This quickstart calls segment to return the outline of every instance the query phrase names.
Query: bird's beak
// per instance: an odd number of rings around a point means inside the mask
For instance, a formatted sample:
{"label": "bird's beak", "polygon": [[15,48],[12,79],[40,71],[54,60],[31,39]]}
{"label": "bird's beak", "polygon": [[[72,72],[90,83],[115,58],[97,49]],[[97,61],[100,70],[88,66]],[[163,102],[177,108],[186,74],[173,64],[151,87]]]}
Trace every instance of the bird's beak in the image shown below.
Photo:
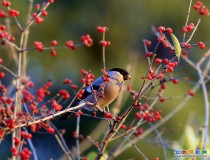
{"label": "bird's beak", "polygon": [[126,75],[126,80],[130,80],[131,78],[131,76],[129,74],[127,77]]}

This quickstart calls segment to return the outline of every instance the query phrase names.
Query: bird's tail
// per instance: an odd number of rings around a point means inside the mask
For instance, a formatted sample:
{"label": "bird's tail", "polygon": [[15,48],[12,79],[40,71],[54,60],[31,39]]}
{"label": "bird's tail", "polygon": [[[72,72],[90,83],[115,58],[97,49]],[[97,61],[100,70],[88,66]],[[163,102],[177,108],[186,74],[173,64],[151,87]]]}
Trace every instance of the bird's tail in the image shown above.
{"label": "bird's tail", "polygon": [[66,113],[59,118],[60,121],[64,121],[68,119],[73,113],[69,112]]}

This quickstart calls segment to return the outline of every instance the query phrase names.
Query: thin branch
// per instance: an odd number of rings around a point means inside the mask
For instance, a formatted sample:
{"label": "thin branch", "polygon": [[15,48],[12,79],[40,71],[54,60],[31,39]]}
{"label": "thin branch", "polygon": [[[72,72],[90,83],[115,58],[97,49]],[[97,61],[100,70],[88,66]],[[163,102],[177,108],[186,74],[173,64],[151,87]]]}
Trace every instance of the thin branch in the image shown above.
{"label": "thin branch", "polygon": [[157,127],[156,129],[152,123],[150,123],[148,124],[152,127],[150,128],[154,128],[153,129],[157,135],[163,147],[164,159],[167,160],[167,156],[166,147],[165,143],[161,135],[157,129]]}
{"label": "thin branch", "polygon": [[6,67],[0,64],[1,69],[2,68],[14,76],[14,78],[18,78],[18,76],[12,71]]}
{"label": "thin branch", "polygon": [[[20,32],[24,31],[23,30],[23,29],[17,18],[18,17],[13,17],[17,26],[18,26]],[[10,7],[8,7],[7,8],[10,12]]]}
{"label": "thin branch", "polygon": [[[43,7],[43,8],[39,10],[36,16],[38,17],[43,13],[40,11],[43,11],[47,9],[49,7],[50,3],[51,2],[47,2]],[[23,30],[24,31],[28,30],[31,25],[33,24],[35,19],[33,18],[31,18],[30,22],[27,24]]]}
{"label": "thin branch", "polygon": [[[23,78],[26,78],[27,66],[27,53],[25,50],[23,53],[23,67],[22,65]],[[23,49],[27,48],[28,41],[29,37],[29,27],[28,29],[24,31],[24,36]],[[30,22],[33,6],[33,4],[34,0],[29,0],[30,4],[29,2],[29,6],[27,20],[26,22],[28,23]]]}
{"label": "thin branch", "polygon": [[[106,65],[105,60],[106,56],[105,58],[105,46],[102,46],[102,50],[103,58],[103,68],[106,69]],[[105,32],[103,32],[103,38],[102,38],[104,42],[105,40]]]}
{"label": "thin branch", "polygon": [[71,156],[70,152],[71,153],[67,146],[65,141],[63,137],[60,132],[54,124],[49,121],[50,126],[54,128],[55,132],[54,136],[55,136],[56,139],[59,144],[65,155],[68,160],[72,160]]}
{"label": "thin branch", "polygon": [[[11,53],[12,57],[12,58],[14,61],[17,67],[18,63],[18,60],[17,53],[15,49],[15,48],[18,49],[18,47],[16,46],[9,45],[10,52],[8,53]],[[7,18],[5,21],[6,26],[7,30],[7,32],[10,34],[8,35],[12,35],[11,26],[10,19]]]}
{"label": "thin branch", "polygon": [[[46,121],[61,115],[67,112],[68,112],[80,109],[85,105],[94,105],[93,103],[85,102],[87,103],[82,103],[74,107],[69,108],[53,114],[49,114],[45,116],[40,117],[27,122],[28,123],[19,124],[14,127],[13,130],[24,127],[28,126],[42,122]],[[3,128],[4,131],[12,131],[11,129],[7,128]]]}
{"label": "thin branch", "polygon": [[[29,138],[27,138],[28,143],[32,152],[32,153],[34,160],[38,160],[38,156],[36,150],[36,149],[33,144],[31,139]],[[24,126],[23,129],[27,134],[28,132],[28,131]]]}
{"label": "thin branch", "polygon": [[[188,9],[187,16],[185,24],[185,27],[187,27],[190,15],[191,8],[192,2],[192,0],[190,0],[189,8]],[[183,42],[185,42],[185,38],[186,34],[185,32],[183,35]]]}
{"label": "thin branch", "polygon": [[133,141],[131,140],[122,134],[119,133],[119,132],[115,132],[122,137],[132,145],[138,152],[143,158],[148,159],[144,154],[135,144],[136,143],[131,142]]}
{"label": "thin branch", "polygon": [[77,117],[76,130],[76,134],[77,132],[76,139],[76,159],[79,160],[80,160],[80,152],[79,141],[80,127],[80,116]]}
{"label": "thin branch", "polygon": [[188,44],[192,38],[194,34],[197,29],[199,24],[200,24],[201,20],[202,19],[199,19],[193,31],[192,32],[192,33],[189,38],[186,42]]}
{"label": "thin branch", "polygon": [[204,131],[204,138],[203,143],[204,141],[203,150],[206,150],[207,141],[208,137],[208,133],[209,119],[209,107],[208,94],[206,86],[204,81],[204,77],[202,75],[201,70],[199,65],[197,65],[198,74],[201,84],[202,89],[203,91],[203,95],[205,107],[205,116]]}
{"label": "thin branch", "polygon": [[[160,127],[161,126],[174,116],[178,111],[182,109],[185,104],[191,99],[191,96],[187,95],[189,96],[186,96],[182,102],[180,102],[180,104],[173,110],[163,118],[157,123],[153,126],[156,128]],[[152,128],[149,129],[143,132],[143,134],[135,138],[133,142],[135,143],[147,136],[154,131]],[[115,157],[116,157],[121,153],[127,149],[131,146],[131,144],[127,144],[125,145],[112,156]],[[194,87],[193,90],[195,93],[200,87],[200,81],[198,81]]]}

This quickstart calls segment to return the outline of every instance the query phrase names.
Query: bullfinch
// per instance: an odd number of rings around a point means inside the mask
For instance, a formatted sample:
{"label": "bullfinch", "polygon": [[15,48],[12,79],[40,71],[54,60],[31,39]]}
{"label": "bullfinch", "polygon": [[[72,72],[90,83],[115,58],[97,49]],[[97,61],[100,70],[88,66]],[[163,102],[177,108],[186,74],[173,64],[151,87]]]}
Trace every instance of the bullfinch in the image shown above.
{"label": "bullfinch", "polygon": [[[126,70],[119,68],[114,68],[107,71],[107,75],[109,79],[109,81],[105,81],[103,77],[104,76],[101,76],[93,82],[92,83],[90,86],[88,86],[82,95],[82,98],[78,99],[79,98],[75,99],[71,106],[72,107],[79,105],[79,104],[89,102],[96,105],[85,104],[82,108],[92,111],[99,109],[102,111],[103,109],[116,99],[121,89],[124,82],[125,81],[131,79],[130,75],[129,74]],[[59,118],[61,119],[59,120],[63,121],[69,118],[73,113],[72,112],[68,112]]]}

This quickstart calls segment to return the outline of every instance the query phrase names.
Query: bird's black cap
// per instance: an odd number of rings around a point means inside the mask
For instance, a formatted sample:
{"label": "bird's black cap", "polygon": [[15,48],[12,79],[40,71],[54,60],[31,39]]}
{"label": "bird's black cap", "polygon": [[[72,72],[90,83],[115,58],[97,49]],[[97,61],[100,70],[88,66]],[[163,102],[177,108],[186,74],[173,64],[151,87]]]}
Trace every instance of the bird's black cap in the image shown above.
{"label": "bird's black cap", "polygon": [[116,71],[123,75],[123,79],[126,80],[127,80],[131,79],[130,74],[125,70],[121,68],[113,68],[108,71]]}

